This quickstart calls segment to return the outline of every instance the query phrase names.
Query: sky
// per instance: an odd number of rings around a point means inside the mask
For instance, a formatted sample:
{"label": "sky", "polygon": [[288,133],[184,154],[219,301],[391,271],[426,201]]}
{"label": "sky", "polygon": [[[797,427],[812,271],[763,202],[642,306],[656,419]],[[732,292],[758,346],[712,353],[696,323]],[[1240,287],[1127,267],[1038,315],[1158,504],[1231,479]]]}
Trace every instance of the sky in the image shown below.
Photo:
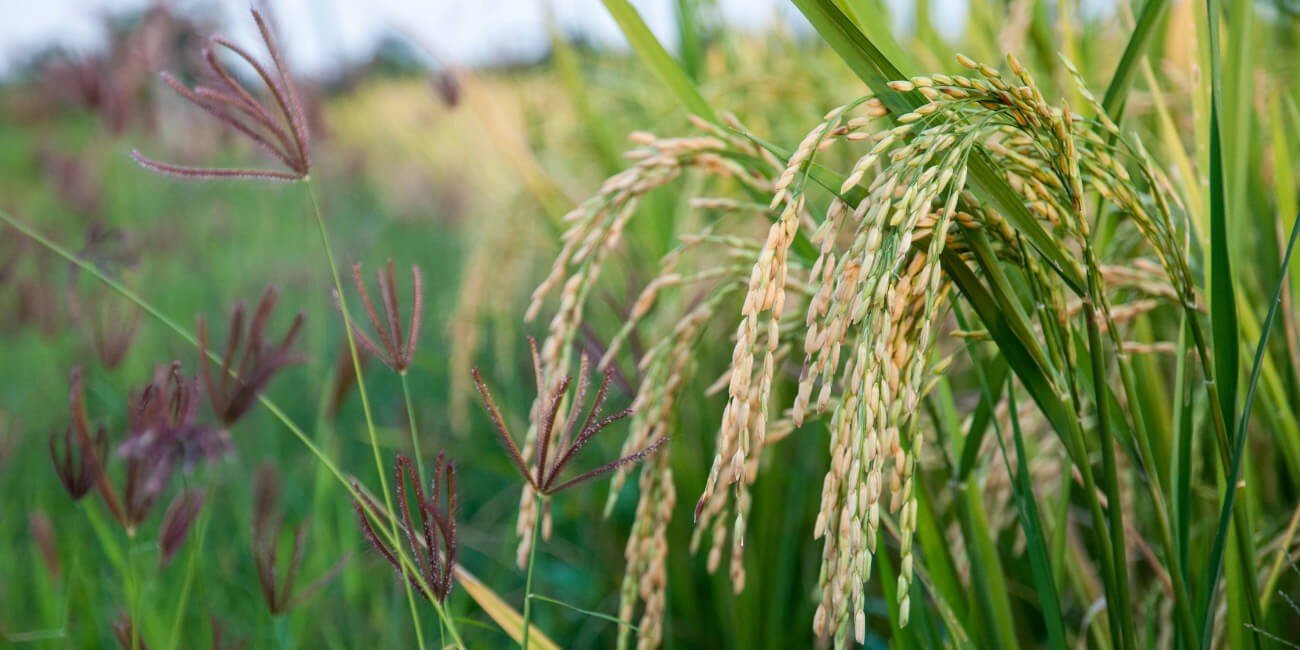
{"label": "sky", "polygon": [[[446,60],[467,66],[535,59],[545,53],[547,44],[542,8],[548,2],[566,31],[610,47],[624,47],[624,40],[599,0],[273,0],[267,1],[285,38],[290,64],[301,73],[316,74],[336,68],[339,61],[364,59],[387,34],[404,33]],[[55,43],[75,52],[92,51],[104,44],[100,18],[107,13],[142,9],[151,0],[0,0],[0,76],[35,53]],[[743,29],[760,29],[779,21],[801,28],[804,20],[787,0],[716,0],[719,10],[727,24]],[[222,33],[239,42],[255,42],[256,34],[247,14],[249,0],[172,0],[170,5],[185,12],[206,12],[222,26]],[[675,0],[631,0],[653,31],[671,48],[675,38],[673,20]],[[965,14],[964,0],[934,0],[947,8],[934,13],[957,29]],[[889,0],[897,15],[905,17],[910,0]]]}

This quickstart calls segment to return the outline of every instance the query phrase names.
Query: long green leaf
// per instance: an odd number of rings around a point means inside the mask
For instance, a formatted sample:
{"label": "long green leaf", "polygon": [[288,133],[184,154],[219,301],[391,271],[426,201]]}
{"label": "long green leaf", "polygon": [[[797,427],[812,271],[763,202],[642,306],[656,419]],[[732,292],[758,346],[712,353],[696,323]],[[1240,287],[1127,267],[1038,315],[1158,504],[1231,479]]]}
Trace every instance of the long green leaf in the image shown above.
{"label": "long green leaf", "polygon": [[1231,265],[1227,228],[1226,187],[1222,138],[1220,128],[1222,81],[1221,65],[1219,60],[1218,13],[1218,0],[1207,0],[1211,65],[1210,162],[1209,178],[1210,190],[1210,238],[1209,295],[1213,343],[1215,384],[1223,406],[1224,416],[1230,423],[1236,415],[1236,398],[1239,367],[1238,338],[1239,329],[1236,312],[1235,288]]}
{"label": "long green leaf", "polygon": [[1138,16],[1137,22],[1112,77],[1102,102],[1103,108],[1111,119],[1118,123],[1141,58],[1145,53],[1156,26],[1168,6],[1168,0],[1147,0]]}
{"label": "long green leaf", "polygon": [[617,23],[636,54],[651,71],[690,112],[713,122],[717,122],[717,116],[685,71],[667,51],[650,30],[635,8],[626,0],[603,0],[605,7]]}
{"label": "long green leaf", "polygon": [[1043,528],[1032,486],[1032,482],[1013,387],[1007,386],[1008,405],[1018,466],[1016,477],[1016,501],[1024,532],[1038,599],[1048,633],[1049,646],[1062,650],[1066,647],[1063,622],[1060,607],[1059,591],[1055,584]]}
{"label": "long green leaf", "polygon": [[[982,442],[992,420],[995,403],[986,399],[980,401],[972,416],[967,435],[964,441],[956,475],[957,480],[964,480],[975,467]],[[986,361],[991,367],[987,369],[989,389],[990,393],[997,394],[1001,392],[1006,381],[1008,371],[1007,364],[1002,356]]]}
{"label": "long green leaf", "polygon": [[[1221,128],[1223,80],[1219,38],[1219,1],[1206,0],[1207,28],[1210,64],[1209,169],[1210,198],[1209,207],[1210,236],[1209,295],[1212,333],[1214,389],[1218,396],[1223,418],[1230,427],[1235,418],[1239,366],[1238,335],[1235,290],[1228,237],[1227,185]],[[1228,532],[1228,518],[1232,513],[1240,465],[1239,450],[1244,450],[1245,430],[1227,429],[1227,443],[1236,445],[1224,468],[1229,480],[1224,484],[1225,494],[1223,508],[1205,573],[1205,580],[1197,599],[1197,611],[1203,623],[1201,647],[1208,648],[1215,615],[1212,604],[1217,588]],[[1253,570],[1245,570],[1242,575],[1247,584],[1254,585]],[[1239,533],[1249,531],[1238,517],[1235,525]],[[1247,534],[1240,542],[1245,547],[1253,542]],[[1253,593],[1247,603],[1258,606]],[[1257,624],[1252,610],[1250,623]]]}
{"label": "long green leaf", "polygon": [[[1240,476],[1247,429],[1270,333],[1285,288],[1291,259],[1300,229],[1300,212],[1292,226],[1287,247],[1279,271],[1279,277],[1262,328],[1256,350],[1240,420],[1234,440],[1234,446],[1225,486],[1224,502],[1220,512],[1215,538],[1206,575],[1211,586],[1217,583],[1231,518]],[[1202,641],[1202,647],[1206,647],[1214,616],[1211,608],[1204,617],[1206,631]],[[1255,605],[1251,610],[1257,609],[1259,596],[1252,587],[1248,602]],[[1252,539],[1237,539],[1239,544],[1252,544]],[[1253,565],[1246,568],[1253,575]],[[1252,579],[1248,584],[1254,585]]]}

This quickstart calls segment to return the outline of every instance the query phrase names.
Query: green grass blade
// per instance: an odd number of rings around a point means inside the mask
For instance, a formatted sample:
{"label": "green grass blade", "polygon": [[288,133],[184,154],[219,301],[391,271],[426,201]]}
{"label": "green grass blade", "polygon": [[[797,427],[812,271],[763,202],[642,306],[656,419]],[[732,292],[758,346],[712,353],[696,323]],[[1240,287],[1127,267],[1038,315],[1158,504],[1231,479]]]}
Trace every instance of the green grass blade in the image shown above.
{"label": "green grass blade", "polygon": [[984,647],[1009,648],[1018,647],[1005,580],[1005,573],[995,545],[995,539],[990,531],[982,500],[983,496],[979,482],[973,477],[960,485],[955,500],[969,557],[970,578],[974,594],[974,607],[978,614],[981,629],[985,631]]}
{"label": "green grass blade", "polygon": [[1061,433],[1072,456],[1076,462],[1087,462],[1084,450],[1075,444],[1076,440],[1068,433],[1077,428],[1077,420],[1072,410],[1066,405],[1046,374],[1034,359],[1026,346],[1013,332],[994,299],[957,254],[951,251],[945,251],[942,260],[944,270],[973,308],[1012,369],[1034,399],[1051,425]]}
{"label": "green grass blade", "polygon": [[[1235,290],[1228,237],[1227,184],[1221,127],[1223,81],[1219,37],[1219,1],[1206,0],[1207,30],[1210,64],[1209,167],[1210,199],[1209,206],[1210,242],[1208,280],[1212,333],[1214,389],[1221,403],[1222,417],[1228,425],[1228,443],[1235,446],[1223,469],[1227,475],[1223,508],[1204,576],[1205,581],[1197,600],[1199,617],[1203,622],[1201,648],[1208,648],[1214,621],[1213,597],[1216,592],[1228,536],[1228,518],[1232,516],[1246,431],[1230,429],[1236,414],[1239,363],[1239,328],[1237,320]],[[1243,516],[1233,519],[1242,545],[1247,547],[1253,541]],[[1245,601],[1250,608],[1250,624],[1256,624],[1257,595],[1253,594]],[[1253,569],[1241,572],[1245,583],[1254,589]],[[1238,556],[1249,568],[1249,549],[1243,549]],[[1261,342],[1267,338],[1267,328],[1261,334]],[[1269,322],[1273,311],[1271,304]]]}
{"label": "green grass blade", "polygon": [[677,18],[676,22],[679,36],[681,66],[692,81],[698,82],[703,69],[704,43],[703,25],[699,18],[698,6],[698,0],[677,0],[676,5]]}
{"label": "green grass blade", "polygon": [[[1008,411],[1011,422],[1018,468],[1013,473],[1000,430],[995,435],[1008,476],[1012,477],[1012,486],[1017,515],[1021,523],[1043,620],[1048,632],[1049,647],[1063,650],[1066,646],[1064,626],[1060,608],[1059,591],[1056,586],[1043,528],[1032,486],[1028,464],[1028,456],[1024,445],[1014,393],[1014,384],[1005,381],[1005,388],[1008,399]],[[990,364],[976,354],[976,350],[972,347],[968,351],[982,390],[982,404],[996,404],[995,395],[1001,393],[1004,382],[998,381],[994,389],[985,370]],[[966,319],[958,312],[959,324]],[[1001,429],[994,419],[995,429]],[[968,446],[972,436],[968,435]]]}
{"label": "green grass blade", "polygon": [[1048,635],[1049,646],[1061,650],[1066,648],[1064,626],[1060,606],[1059,590],[1055,583],[1043,527],[1034,495],[1028,463],[1028,454],[1025,448],[1013,387],[1007,386],[1008,406],[1018,466],[1015,483],[1017,508],[1026,538],[1026,549],[1029,556],[1039,603]]}
{"label": "green grass blade", "polygon": [[717,122],[717,115],[698,90],[688,74],[667,51],[650,30],[635,8],[626,0],[603,0],[605,7],[617,23],[636,54],[650,70],[690,112],[713,122]]}
{"label": "green grass blade", "polygon": [[1209,167],[1210,199],[1210,241],[1209,292],[1214,360],[1214,380],[1223,406],[1224,416],[1230,424],[1236,413],[1236,399],[1239,365],[1238,341],[1239,329],[1236,311],[1235,286],[1232,273],[1227,228],[1227,180],[1225,175],[1222,135],[1220,131],[1222,79],[1218,40],[1218,0],[1207,0],[1211,65],[1210,156]]}
{"label": "green grass blade", "polygon": [[[1228,541],[1227,535],[1242,469],[1242,461],[1247,429],[1268,341],[1286,283],[1290,263],[1300,229],[1300,214],[1293,224],[1276,285],[1261,331],[1243,404],[1242,414],[1234,440],[1234,446],[1225,484],[1224,502],[1219,515],[1217,530],[1206,573],[1210,587],[1217,584],[1223,554]],[[1205,631],[1201,647],[1207,647],[1209,632],[1213,624],[1213,609],[1205,614]],[[1249,608],[1253,619],[1258,617],[1252,612],[1257,608],[1260,594],[1250,593],[1248,601],[1256,606]],[[1237,539],[1239,544],[1253,544],[1253,539]],[[1253,573],[1254,565],[1247,567]],[[1253,580],[1246,583],[1253,586]]]}
{"label": "green grass blade", "polygon": [[529,598],[566,608],[586,616],[602,620],[616,624],[620,626],[629,628],[634,631],[638,631],[640,629],[631,623],[610,615],[597,611],[584,609],[573,605],[563,601],[551,598],[534,593],[529,595]]}
{"label": "green grass blade", "polygon": [[888,58],[901,64],[910,63],[906,52],[891,33],[892,17],[888,14],[887,9],[880,0],[839,0],[838,4],[843,12],[851,18],[861,31],[871,42],[875,43]]}
{"label": "green grass blade", "polygon": [[1133,79],[1138,70],[1138,65],[1145,53],[1158,23],[1168,6],[1168,0],[1147,0],[1138,16],[1137,21],[1102,101],[1103,108],[1111,119],[1118,123],[1124,108]]}
{"label": "green grass blade", "polygon": [[924,564],[930,571],[935,598],[943,600],[962,624],[967,626],[964,593],[945,533],[944,523],[935,511],[929,491],[924,481],[917,481],[918,518],[917,537],[924,554]]}

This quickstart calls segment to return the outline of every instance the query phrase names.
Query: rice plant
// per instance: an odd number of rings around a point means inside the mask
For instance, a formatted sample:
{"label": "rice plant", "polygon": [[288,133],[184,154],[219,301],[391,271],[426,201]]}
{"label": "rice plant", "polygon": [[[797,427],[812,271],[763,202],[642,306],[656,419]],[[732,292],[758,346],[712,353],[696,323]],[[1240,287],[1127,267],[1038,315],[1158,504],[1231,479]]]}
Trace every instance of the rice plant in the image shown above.
{"label": "rice plant", "polygon": [[[792,0],[807,29],[740,34],[715,21],[712,3],[678,2],[678,50],[665,49],[626,0],[603,0],[632,53],[590,51],[568,41],[550,15],[551,59],[505,72],[444,67],[406,80],[374,74],[332,92],[315,88],[289,70],[276,23],[256,9],[250,18],[264,53],[218,35],[195,47],[192,26],[157,8],[121,34],[113,51],[147,53],[116,74],[109,60],[62,62],[14,93],[36,127],[0,129],[0,164],[41,182],[0,181],[0,297],[5,379],[0,410],[0,499],[21,517],[1,518],[0,639],[56,647],[899,647],[1294,647],[1300,448],[1296,240],[1295,103],[1288,64],[1296,30],[1286,6],[1149,1],[1110,15],[1087,15],[1077,3],[975,2],[962,34],[941,34],[923,2],[909,31],[893,31],[882,2]],[[169,98],[146,102],[140,67],[160,70]],[[61,154],[54,132],[88,138],[83,154]],[[411,265],[410,293],[395,269]]]}

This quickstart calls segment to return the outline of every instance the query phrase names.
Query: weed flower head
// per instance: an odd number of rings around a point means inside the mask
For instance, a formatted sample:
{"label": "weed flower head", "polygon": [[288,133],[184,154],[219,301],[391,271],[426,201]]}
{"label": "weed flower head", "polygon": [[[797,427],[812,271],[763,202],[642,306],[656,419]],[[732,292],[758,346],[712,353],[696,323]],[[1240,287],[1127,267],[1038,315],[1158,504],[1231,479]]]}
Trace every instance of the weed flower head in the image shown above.
{"label": "weed flower head", "polygon": [[[406,578],[414,588],[429,599],[444,602],[452,587],[457,555],[456,517],[458,508],[455,465],[441,451],[436,459],[430,493],[426,494],[411,459],[400,453],[395,460],[397,509],[418,574],[404,572],[399,555],[404,554],[383,541],[372,525],[367,510],[374,513],[384,512],[383,507],[363,492],[358,484],[354,484],[355,491],[367,502],[353,501],[363,532],[370,543],[391,566]],[[413,498],[419,520],[418,525],[411,513],[408,497]]]}
{"label": "weed flower head", "polygon": [[117,448],[118,455],[138,464],[145,474],[142,489],[147,493],[160,493],[176,468],[190,469],[199,458],[216,459],[230,450],[230,441],[227,433],[211,425],[199,422],[197,416],[201,396],[198,378],[186,379],[181,372],[180,361],[175,361],[168,370],[161,367],[156,370],[154,379],[141,390],[130,397],[128,416],[128,436]]}
{"label": "weed flower head", "polygon": [[283,516],[279,509],[280,477],[274,466],[268,463],[260,466],[254,478],[253,495],[252,539],[251,548],[260,588],[269,613],[275,617],[286,613],[318,591],[342,565],[342,559],[333,571],[328,572],[299,593],[296,592],[296,579],[304,558],[306,535],[309,527],[305,521],[295,529],[286,567],[282,577],[278,567],[281,559],[280,542],[283,526]]}
{"label": "weed flower head", "polygon": [[[561,412],[573,380],[566,376],[547,396],[538,429],[537,459],[531,467],[515,442],[498,408],[476,368],[472,371],[473,377],[486,409],[503,444],[523,477],[537,494],[547,497],[641,460],[654,452],[667,441],[662,437],[631,453],[565,481],[558,481],[560,473],[593,437],[612,424],[631,415],[631,408],[601,416],[613,372],[609,370],[603,373],[602,381],[590,409],[575,434],[575,427],[589,387],[588,359],[583,355],[575,394],[566,415]],[[537,376],[539,395],[546,392],[542,377],[542,364],[535,342],[529,339]]]}
{"label": "weed flower head", "polygon": [[[203,55],[213,79],[210,85],[200,85],[190,89],[168,73],[161,73],[161,80],[184,98],[278,159],[288,171],[245,168],[230,169],[183,166],[156,161],[133,149],[132,156],[143,168],[160,173],[191,178],[254,178],[289,181],[304,179],[310,172],[310,143],[306,119],[295,88],[277,43],[261,14],[254,9],[252,14],[273,63],[275,77],[245,49],[219,36],[212,39],[211,47],[204,49]],[[265,85],[273,100],[273,108],[255,96],[218,60],[217,47],[229,51],[250,65]]]}
{"label": "weed flower head", "polygon": [[304,319],[303,313],[297,314],[278,346],[267,342],[267,327],[278,302],[279,294],[275,287],[268,287],[261,296],[255,312],[246,330],[244,324],[246,307],[241,303],[237,304],[230,317],[226,344],[220,358],[220,365],[215,375],[210,362],[208,330],[205,319],[199,317],[197,332],[204,388],[218,419],[227,429],[235,424],[251,407],[254,401],[279,371],[300,361],[300,357],[290,349],[301,330]]}
{"label": "weed flower head", "polygon": [[187,537],[205,501],[206,493],[200,489],[190,489],[183,491],[177,495],[164,513],[160,527],[158,542],[160,557],[160,566],[164,567],[169,564]]}
{"label": "weed flower head", "polygon": [[61,434],[57,432],[51,434],[48,441],[50,455],[57,475],[65,490],[74,501],[80,500],[96,486],[102,468],[101,464],[108,454],[108,440],[103,426],[98,427],[93,433],[85,410],[81,368],[75,368],[71,375],[71,387],[69,392],[71,423]]}
{"label": "weed flower head", "polygon": [[357,341],[362,347],[398,373],[405,373],[412,363],[421,326],[423,307],[423,283],[419,266],[412,265],[412,304],[409,325],[404,335],[400,308],[396,294],[393,263],[390,259],[384,272],[378,274],[378,280],[383,316],[376,310],[363,280],[359,263],[353,265],[353,277],[368,317],[377,335],[378,343],[354,323],[353,328]]}

